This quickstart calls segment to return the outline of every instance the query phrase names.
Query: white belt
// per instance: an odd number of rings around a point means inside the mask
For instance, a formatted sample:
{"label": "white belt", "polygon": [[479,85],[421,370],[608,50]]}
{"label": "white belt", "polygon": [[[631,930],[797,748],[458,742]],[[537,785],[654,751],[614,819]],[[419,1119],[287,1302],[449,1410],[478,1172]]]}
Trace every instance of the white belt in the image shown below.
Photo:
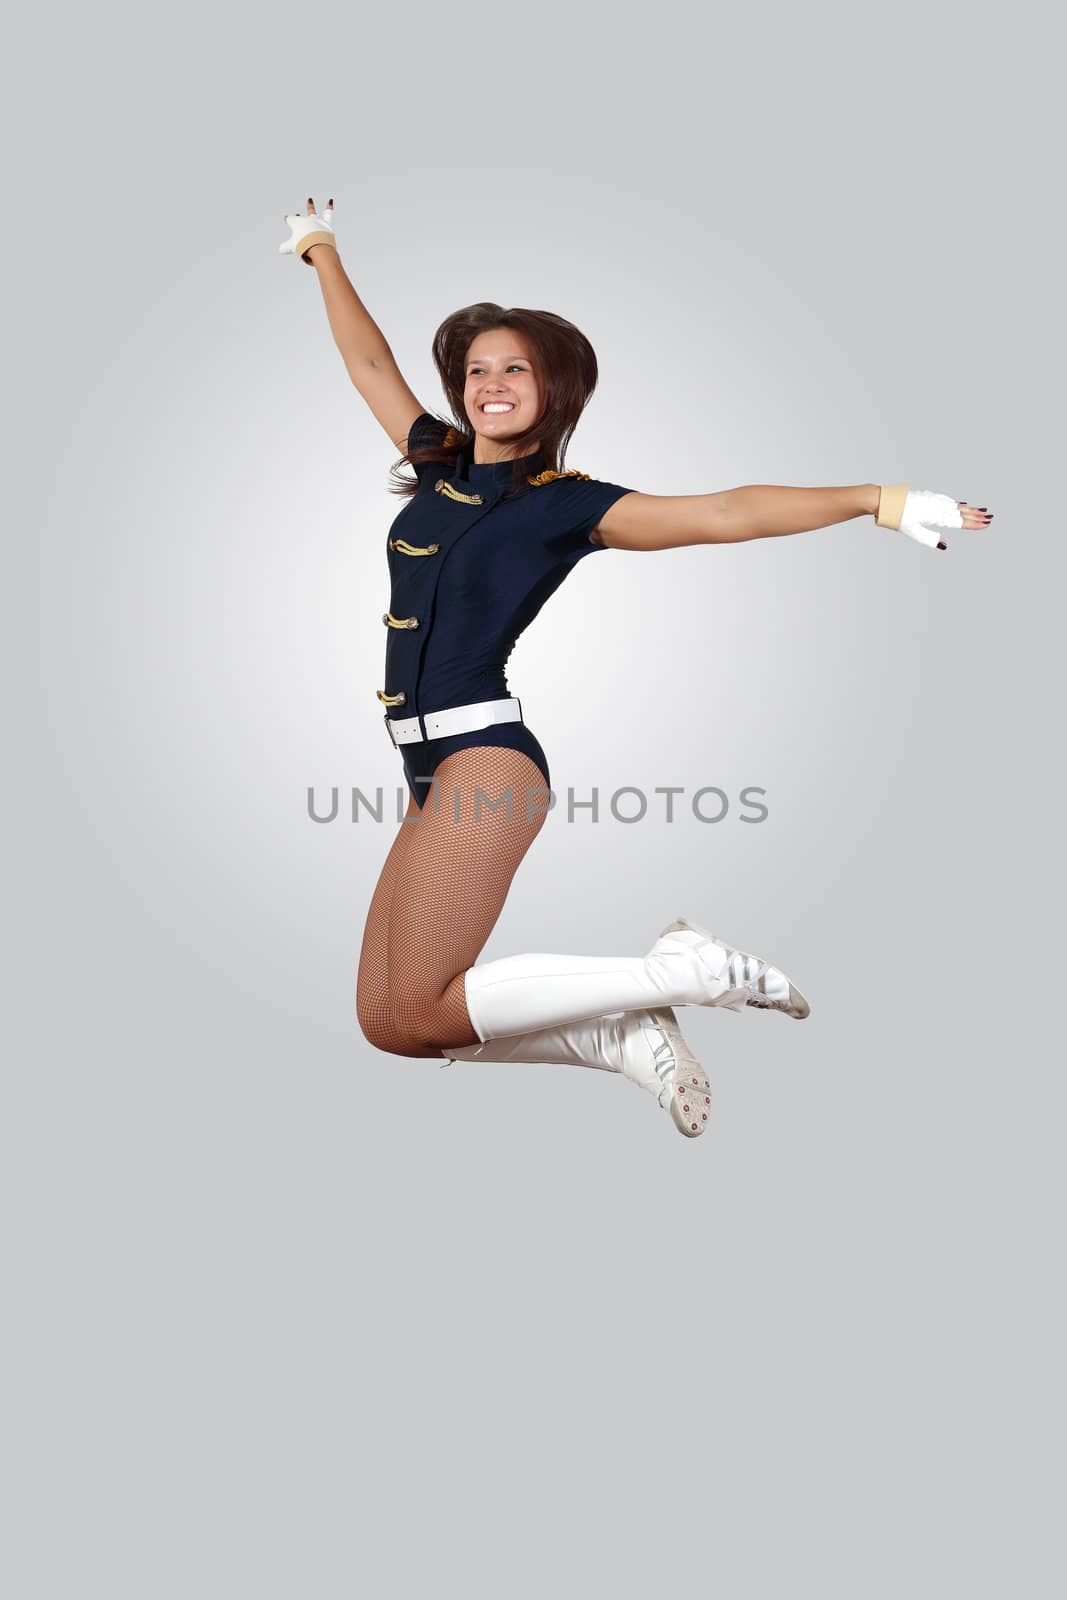
{"label": "white belt", "polygon": [[[491,725],[523,720],[519,697],[507,697],[468,704],[408,718],[391,719],[387,714],[384,719],[394,746],[475,730]],[[425,726],[425,736],[419,722]]]}

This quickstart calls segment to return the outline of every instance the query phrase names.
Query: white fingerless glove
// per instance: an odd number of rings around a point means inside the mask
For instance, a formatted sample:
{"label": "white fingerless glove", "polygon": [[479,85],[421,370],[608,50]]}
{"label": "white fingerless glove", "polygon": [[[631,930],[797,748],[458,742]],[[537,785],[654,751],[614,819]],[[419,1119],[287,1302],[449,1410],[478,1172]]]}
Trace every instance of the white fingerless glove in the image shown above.
{"label": "white fingerless glove", "polygon": [[279,246],[279,253],[293,253],[309,265],[313,265],[307,253],[313,245],[323,243],[332,245],[336,250],[336,240],[332,226],[333,206],[329,204],[321,216],[316,213],[286,215],[284,219],[291,229],[291,237]]}
{"label": "white fingerless glove", "polygon": [[920,543],[932,548],[948,549],[942,537],[945,532],[963,527],[963,518],[957,502],[951,496],[921,489],[910,489],[907,484],[880,486],[878,510],[876,516],[877,525],[903,532]]}

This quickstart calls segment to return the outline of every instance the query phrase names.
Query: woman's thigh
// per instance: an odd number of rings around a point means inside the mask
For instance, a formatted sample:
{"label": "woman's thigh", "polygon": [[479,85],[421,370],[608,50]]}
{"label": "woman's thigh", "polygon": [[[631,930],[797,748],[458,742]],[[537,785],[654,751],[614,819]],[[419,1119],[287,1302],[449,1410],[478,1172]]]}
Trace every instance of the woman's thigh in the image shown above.
{"label": "woman's thigh", "polygon": [[419,807],[410,793],[407,810],[389,850],[372,897],[365,922],[357,978],[357,1016],[361,1029],[370,1042],[375,1044],[388,1035],[391,1028],[391,1006],[388,973],[388,946],[391,911],[397,876],[413,835],[418,827]]}
{"label": "woman's thigh", "polygon": [[415,1034],[458,1044],[470,1025],[464,1002],[462,974],[473,965],[498,920],[517,869],[545,821],[550,795],[537,764],[526,753],[494,745],[468,747],[447,756],[435,770],[438,803],[425,803],[398,862],[392,893],[387,962],[394,1012],[404,1025],[415,1021]]}

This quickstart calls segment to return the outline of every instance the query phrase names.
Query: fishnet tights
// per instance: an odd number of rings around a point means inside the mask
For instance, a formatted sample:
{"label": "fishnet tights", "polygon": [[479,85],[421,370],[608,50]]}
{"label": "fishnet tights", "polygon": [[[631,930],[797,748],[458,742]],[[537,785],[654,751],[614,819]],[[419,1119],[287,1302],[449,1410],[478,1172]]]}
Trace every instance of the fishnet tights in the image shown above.
{"label": "fishnet tights", "polygon": [[467,1012],[463,976],[484,947],[500,915],[516,871],[546,818],[550,795],[539,768],[526,753],[496,746],[475,746],[450,753],[435,770],[436,783],[421,811],[410,795],[407,812],[387,856],[366,919],[357,980],[357,1018],[365,1037],[377,1048],[397,1054],[422,1057],[440,1055],[444,1047],[478,1043]]}

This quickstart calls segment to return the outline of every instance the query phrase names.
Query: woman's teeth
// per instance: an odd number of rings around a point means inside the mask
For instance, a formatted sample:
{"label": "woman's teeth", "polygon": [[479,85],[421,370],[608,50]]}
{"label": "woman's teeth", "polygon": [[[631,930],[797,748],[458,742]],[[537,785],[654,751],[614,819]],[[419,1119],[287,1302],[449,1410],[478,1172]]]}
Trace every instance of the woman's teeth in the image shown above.
{"label": "woman's teeth", "polygon": [[511,404],[503,403],[486,403],[481,408],[485,414],[501,414],[509,411],[515,408]]}

